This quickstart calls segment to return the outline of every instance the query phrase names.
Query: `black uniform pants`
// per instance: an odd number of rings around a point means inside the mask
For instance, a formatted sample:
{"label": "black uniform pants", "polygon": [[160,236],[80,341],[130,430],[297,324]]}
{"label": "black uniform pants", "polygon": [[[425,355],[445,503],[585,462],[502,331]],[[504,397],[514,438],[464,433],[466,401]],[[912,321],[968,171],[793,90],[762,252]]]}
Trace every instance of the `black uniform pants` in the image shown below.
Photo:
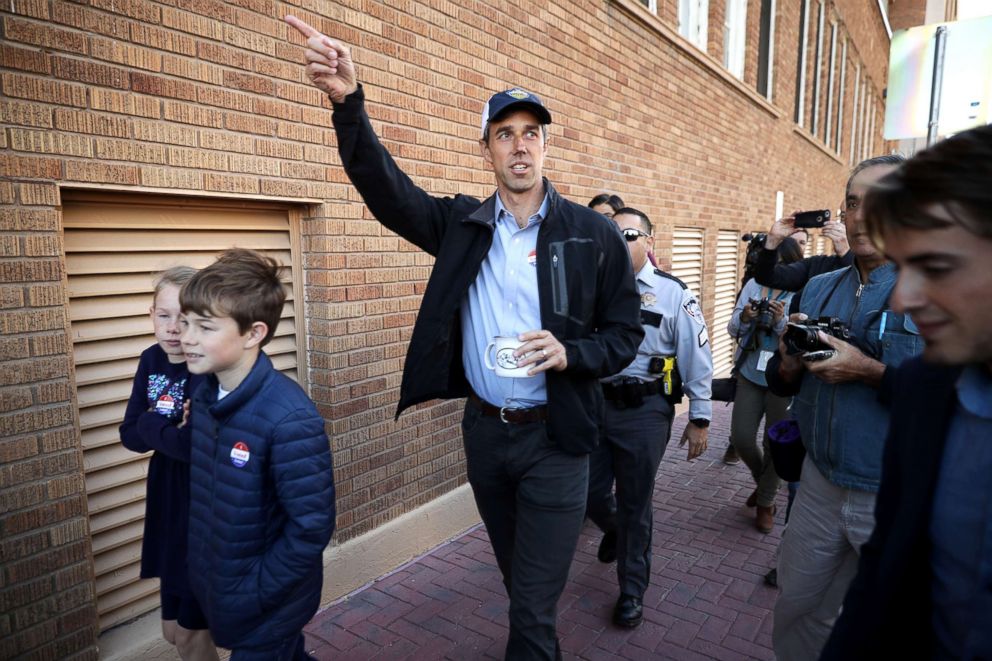
{"label": "black uniform pants", "polygon": [[[615,530],[617,534],[617,561],[618,581],[621,594],[642,598],[649,584],[652,549],[653,503],[655,477],[669,439],[673,413],[673,407],[660,395],[646,396],[638,408],[620,408],[608,399],[604,408],[599,445],[590,457],[590,476],[587,515],[603,532]],[[615,497],[613,491],[614,479],[616,484]]]}
{"label": "black uniform pants", "polygon": [[468,401],[462,423],[468,477],[480,514],[485,525],[510,599],[509,612],[510,628],[505,658],[509,660],[552,660],[560,657],[556,632],[557,603],[564,588],[582,525],[588,486],[588,455],[567,454],[549,441],[545,423],[508,424],[495,417],[483,416],[475,405]]}

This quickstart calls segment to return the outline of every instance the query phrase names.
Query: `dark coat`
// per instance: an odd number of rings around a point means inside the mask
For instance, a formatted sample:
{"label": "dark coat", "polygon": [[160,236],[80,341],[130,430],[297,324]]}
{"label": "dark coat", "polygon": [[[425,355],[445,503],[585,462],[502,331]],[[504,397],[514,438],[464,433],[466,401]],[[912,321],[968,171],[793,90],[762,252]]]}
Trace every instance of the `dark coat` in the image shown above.
{"label": "dark coat", "polygon": [[902,364],[891,376],[891,389],[884,394],[890,398],[891,424],[885,444],[881,484],[876,503],[876,524],[870,539],[861,549],[858,572],[848,591],[841,614],[820,659],[843,661],[888,658],[900,650],[914,650],[915,658],[928,658],[934,645],[930,598],[931,578],[929,533],[933,501],[948,430],[957,402],[955,383],[962,369],[929,365],[916,358]]}
{"label": "dark coat", "polygon": [[246,379],[223,399],[217,402],[217,380],[212,374],[193,395],[189,553],[190,584],[207,618],[214,641],[223,648],[260,650],[280,642],[302,629],[319,607],[323,573],[322,555],[335,527],[335,507],[331,455],[323,419],[301,388],[289,378],[275,370],[266,354],[261,354]]}
{"label": "dark coat", "polygon": [[[598,417],[604,403],[598,378],[616,374],[633,360],[644,333],[639,322],[640,302],[628,251],[614,224],[592,210],[566,200],[545,180],[551,206],[538,232],[536,261],[542,325],[566,347],[567,370],[546,372],[549,438],[565,451],[580,454],[590,452],[596,445]],[[403,173],[377,139],[365,111],[362,88],[335,105],[333,120],[343,166],[373,215],[387,227],[436,258],[423,298],[406,357],[397,415],[409,406],[435,398],[461,398],[470,393],[462,361],[462,334],[458,310],[492,244],[495,227],[495,194],[483,202],[465,195],[443,198],[429,196]]]}
{"label": "dark coat", "polygon": [[[161,590],[170,594],[184,596],[190,594],[187,576],[186,551],[189,511],[189,473],[191,426],[177,427],[183,416],[183,404],[205,378],[189,374],[185,363],[170,363],[164,351],[156,344],[142,352],[132,387],[132,391],[119,432],[123,445],[130,450],[141,453],[154,451],[149,462],[146,489],[146,509],[143,532],[140,577],[145,578],[159,577]],[[158,404],[160,399],[169,404],[167,408]]]}
{"label": "dark coat", "polygon": [[779,262],[778,250],[763,249],[759,251],[755,269],[754,278],[760,285],[787,291],[799,291],[815,276],[845,267],[854,264],[854,252],[849,250],[842,258],[835,255],[815,255],[787,264]]}

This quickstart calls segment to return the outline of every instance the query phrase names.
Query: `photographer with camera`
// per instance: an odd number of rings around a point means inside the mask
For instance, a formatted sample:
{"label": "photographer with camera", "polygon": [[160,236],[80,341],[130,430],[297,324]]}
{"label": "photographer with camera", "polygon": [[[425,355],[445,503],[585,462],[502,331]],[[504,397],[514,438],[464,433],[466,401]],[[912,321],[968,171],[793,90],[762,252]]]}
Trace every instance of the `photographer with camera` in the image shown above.
{"label": "photographer with camera", "polygon": [[798,423],[807,454],[802,469],[802,481],[780,549],[777,575],[781,591],[774,610],[773,647],[779,661],[817,659],[839,612],[844,593],[854,574],[858,555],[874,526],[875,495],[880,481],[883,443],[890,413],[879,400],[878,389],[886,370],[921,352],[922,340],[909,317],[892,309],[889,301],[896,281],[896,267],[879,252],[866,233],[861,202],[865,191],[905,160],[895,155],[866,160],[856,167],[847,186],[845,225],[854,265],[813,278],[793,300],[807,321],[789,326],[766,370],[769,387],[780,396],[794,396],[791,412]]}
{"label": "photographer with camera", "polygon": [[679,444],[688,446],[688,461],[705,452],[711,412],[712,359],[705,320],[693,293],[679,279],[653,267],[646,257],[654,242],[651,223],[643,212],[629,207],[618,210],[613,219],[622,233],[631,257],[641,301],[640,318],[645,334],[633,362],[615,376],[601,380],[605,402],[600,423],[599,445],[590,458],[589,489],[586,514],[605,533],[597,556],[602,563],[616,559],[620,594],[613,613],[614,624],[630,629],[642,623],[642,598],[649,584],[652,547],[654,479],[670,436],[675,405],[685,391],[689,398],[689,418]]}
{"label": "photographer with camera", "polygon": [[[786,322],[786,309],[792,296],[791,292],[761,287],[752,278],[744,286],[727,327],[728,333],[737,340],[738,347],[734,362],[737,382],[732,413],[730,436],[731,445],[745,462],[753,477],[756,487],[747,500],[748,507],[756,507],[755,527],[761,532],[770,533],[774,525],[774,501],[780,482],[771,459],[767,430],[776,422],[787,417],[788,397],[779,397],[768,390],[765,375],[766,365],[777,349],[779,334],[784,330]],[[802,252],[794,238],[787,238],[777,247],[781,260],[787,264],[802,259]],[[757,442],[757,432],[763,417],[766,431],[760,448]]]}
{"label": "photographer with camera", "polygon": [[842,212],[840,220],[827,220],[822,226],[823,235],[831,239],[834,251],[834,255],[815,255],[787,264],[778,261],[778,247],[784,239],[789,237],[796,238],[797,233],[804,232],[808,235],[808,229],[794,225],[799,211],[793,214],[776,220],[765,236],[763,248],[757,252],[754,270],[754,276],[758,283],[765,286],[791,291],[800,291],[813,276],[853,265],[854,255],[850,250],[843,219],[846,212]]}
{"label": "photographer with camera", "polygon": [[992,125],[959,133],[916,155],[897,171],[885,177],[868,195],[869,231],[900,269],[891,304],[899,313],[908,313],[919,326],[925,345],[922,357],[906,362],[886,378],[892,411],[877,502],[875,530],[863,548],[858,570],[822,658],[826,661],[888,658],[896,650],[913,650],[916,656],[937,659],[992,659],[992,519],[989,515],[992,489],[992,308],[988,304],[992,291]]}

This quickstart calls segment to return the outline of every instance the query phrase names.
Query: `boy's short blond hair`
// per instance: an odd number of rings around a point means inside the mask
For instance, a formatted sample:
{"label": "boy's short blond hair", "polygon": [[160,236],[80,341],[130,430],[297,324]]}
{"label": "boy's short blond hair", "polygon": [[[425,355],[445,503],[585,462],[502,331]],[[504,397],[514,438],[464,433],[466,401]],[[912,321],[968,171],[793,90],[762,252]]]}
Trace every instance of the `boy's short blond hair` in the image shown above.
{"label": "boy's short blond hair", "polygon": [[175,266],[161,272],[155,277],[153,287],[153,303],[157,297],[165,286],[171,285],[181,289],[184,285],[196,275],[198,269],[188,266],[179,265],[181,266]]}
{"label": "boy's short blond hair", "polygon": [[265,346],[274,335],[280,319],[285,301],[285,292],[279,276],[282,267],[276,259],[253,250],[238,248],[233,248],[222,253],[214,263],[200,271],[183,286],[180,295],[180,305],[183,313],[191,312],[206,316],[228,316],[235,320],[241,333],[246,333],[254,322],[264,322],[269,330],[259,346]]}

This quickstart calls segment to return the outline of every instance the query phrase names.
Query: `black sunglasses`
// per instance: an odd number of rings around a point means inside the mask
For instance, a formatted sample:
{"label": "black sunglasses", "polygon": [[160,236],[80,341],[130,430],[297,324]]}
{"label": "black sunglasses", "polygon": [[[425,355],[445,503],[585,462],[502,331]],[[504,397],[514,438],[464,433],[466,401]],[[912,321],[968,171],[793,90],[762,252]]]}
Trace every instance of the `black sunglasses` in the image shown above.
{"label": "black sunglasses", "polygon": [[651,236],[649,234],[638,229],[634,228],[626,228],[621,231],[624,238],[627,242],[633,242],[637,240],[641,236],[647,237]]}

